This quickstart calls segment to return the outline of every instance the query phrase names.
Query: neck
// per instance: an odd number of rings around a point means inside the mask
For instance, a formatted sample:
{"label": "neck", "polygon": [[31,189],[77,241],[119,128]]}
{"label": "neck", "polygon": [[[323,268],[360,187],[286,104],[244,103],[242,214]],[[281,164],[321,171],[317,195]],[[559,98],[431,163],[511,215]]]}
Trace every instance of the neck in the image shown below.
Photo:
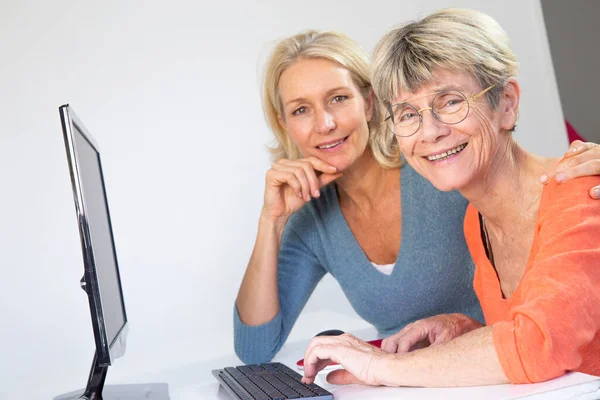
{"label": "neck", "polygon": [[460,190],[461,194],[482,214],[486,221],[486,225],[496,230],[507,232],[514,231],[515,226],[524,226],[534,222],[537,216],[539,201],[543,187],[538,181],[538,177],[548,169],[551,160],[540,157],[530,153],[517,144],[512,137],[506,137],[506,142],[501,145],[487,168],[483,169],[473,181],[466,187]]}
{"label": "neck", "polygon": [[399,183],[399,168],[385,169],[379,164],[374,157],[370,147],[367,148],[362,156],[349,168],[343,172],[343,176],[336,180],[339,195],[340,203],[352,203],[362,208],[375,206],[379,200],[391,189],[389,184]]}

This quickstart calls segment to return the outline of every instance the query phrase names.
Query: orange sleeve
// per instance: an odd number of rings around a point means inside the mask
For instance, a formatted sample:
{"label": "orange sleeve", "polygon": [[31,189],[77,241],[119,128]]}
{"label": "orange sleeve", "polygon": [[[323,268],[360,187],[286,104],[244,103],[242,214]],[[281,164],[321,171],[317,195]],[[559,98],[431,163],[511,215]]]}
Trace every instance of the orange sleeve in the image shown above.
{"label": "orange sleeve", "polygon": [[544,196],[539,211],[536,229],[537,236],[530,257],[534,257],[531,267],[527,269],[520,283],[520,301],[509,311],[509,320],[499,322],[493,325],[493,337],[498,356],[507,378],[513,383],[529,383],[543,381],[557,377],[580,366],[582,361],[581,347],[591,342],[600,328],[600,201],[589,199],[588,190],[595,185],[600,184],[600,176],[576,179],[562,184],[550,183],[548,196]]}

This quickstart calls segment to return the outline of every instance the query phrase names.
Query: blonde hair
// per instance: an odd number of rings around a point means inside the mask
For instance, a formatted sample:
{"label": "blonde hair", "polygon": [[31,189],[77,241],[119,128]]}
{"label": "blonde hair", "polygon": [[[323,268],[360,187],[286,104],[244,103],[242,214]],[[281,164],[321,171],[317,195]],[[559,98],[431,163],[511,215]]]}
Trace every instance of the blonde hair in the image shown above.
{"label": "blonde hair", "polygon": [[504,86],[509,78],[518,75],[518,64],[510,44],[510,38],[498,23],[488,15],[473,10],[461,9],[445,9],[436,12],[418,21],[408,23],[387,33],[376,45],[373,56],[373,85],[375,93],[387,108],[399,94],[400,89],[415,93],[423,85],[431,83],[433,79],[432,72],[438,68],[467,73],[474,77],[483,89],[496,83],[493,89],[486,93],[488,103],[492,109],[497,106]]}
{"label": "blonde hair", "polygon": [[[279,123],[278,116],[284,115],[278,88],[280,77],[285,70],[300,59],[307,59],[316,58],[329,60],[342,66],[349,71],[354,82],[360,89],[362,96],[366,99],[371,94],[372,88],[370,77],[371,70],[368,54],[354,41],[344,34],[328,31],[308,30],[278,42],[266,64],[263,87],[263,108],[266,120],[275,137],[274,146],[269,148],[275,162],[281,158],[292,159],[297,159],[302,157],[300,150]],[[393,136],[382,124],[382,116],[381,105],[375,99],[372,119],[368,122],[369,132],[369,144],[376,160],[384,167],[398,167],[401,163],[400,154]]]}

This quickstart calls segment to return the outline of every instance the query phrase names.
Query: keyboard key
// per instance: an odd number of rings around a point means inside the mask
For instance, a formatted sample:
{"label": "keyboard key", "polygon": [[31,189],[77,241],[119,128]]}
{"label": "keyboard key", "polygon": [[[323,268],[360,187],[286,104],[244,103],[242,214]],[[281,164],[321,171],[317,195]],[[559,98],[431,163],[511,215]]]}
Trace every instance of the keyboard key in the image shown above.
{"label": "keyboard key", "polygon": [[253,397],[252,397],[246,392],[241,391],[226,374],[220,374],[221,378],[226,382],[230,389],[234,391],[237,396],[242,400],[253,400]]}
{"label": "keyboard key", "polygon": [[[321,400],[333,400],[333,395],[329,392],[315,384],[308,385],[301,383],[302,375],[280,363],[264,363],[262,364],[257,364],[234,367],[227,367],[220,375],[227,384],[233,389],[237,389],[236,394],[241,400],[282,400],[307,398]],[[243,392],[237,388],[233,381],[237,382],[247,393]]]}

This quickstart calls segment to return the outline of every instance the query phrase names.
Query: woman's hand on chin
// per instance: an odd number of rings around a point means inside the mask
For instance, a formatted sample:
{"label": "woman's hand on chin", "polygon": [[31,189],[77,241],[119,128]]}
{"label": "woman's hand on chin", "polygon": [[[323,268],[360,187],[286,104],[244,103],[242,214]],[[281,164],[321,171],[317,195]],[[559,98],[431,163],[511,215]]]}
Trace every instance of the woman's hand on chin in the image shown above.
{"label": "woman's hand on chin", "polygon": [[263,209],[261,215],[269,221],[274,222],[280,219],[286,219],[299,209],[307,202],[320,196],[320,189],[324,186],[341,176],[335,167],[313,157],[308,158],[295,160],[279,159],[268,171],[266,175],[265,189]]}

